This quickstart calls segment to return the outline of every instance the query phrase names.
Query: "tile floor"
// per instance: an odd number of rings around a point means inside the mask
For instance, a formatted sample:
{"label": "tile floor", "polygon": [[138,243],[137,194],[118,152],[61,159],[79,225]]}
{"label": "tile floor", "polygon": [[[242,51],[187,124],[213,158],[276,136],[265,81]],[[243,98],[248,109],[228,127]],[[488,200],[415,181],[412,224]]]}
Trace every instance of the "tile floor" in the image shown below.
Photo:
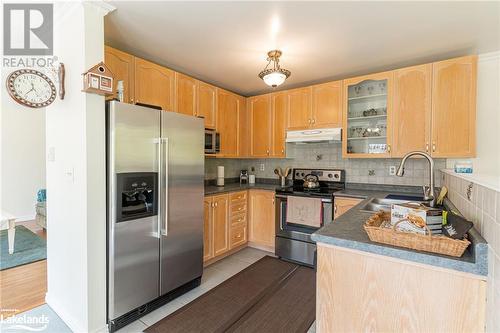
{"label": "tile floor", "polygon": [[[200,286],[141,318],[118,331],[120,333],[136,333],[141,332],[149,326],[185,305],[240,271],[252,264],[266,255],[272,255],[271,253],[251,248],[246,248],[205,268]],[[44,314],[50,320],[44,333],[67,333],[72,332],[57,315],[47,304],[18,315],[37,316]],[[309,330],[308,333],[315,333],[315,322]],[[22,330],[17,331],[8,329],[4,332],[26,332]],[[0,331],[6,328],[5,324],[2,324]]]}

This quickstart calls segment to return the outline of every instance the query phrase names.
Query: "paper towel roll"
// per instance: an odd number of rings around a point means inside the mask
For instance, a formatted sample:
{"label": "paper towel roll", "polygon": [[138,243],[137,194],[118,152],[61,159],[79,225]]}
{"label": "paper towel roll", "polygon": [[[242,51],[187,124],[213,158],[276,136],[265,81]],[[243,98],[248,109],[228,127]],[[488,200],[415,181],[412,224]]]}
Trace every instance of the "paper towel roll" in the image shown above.
{"label": "paper towel roll", "polygon": [[217,178],[224,178],[224,166],[218,166],[217,169]]}

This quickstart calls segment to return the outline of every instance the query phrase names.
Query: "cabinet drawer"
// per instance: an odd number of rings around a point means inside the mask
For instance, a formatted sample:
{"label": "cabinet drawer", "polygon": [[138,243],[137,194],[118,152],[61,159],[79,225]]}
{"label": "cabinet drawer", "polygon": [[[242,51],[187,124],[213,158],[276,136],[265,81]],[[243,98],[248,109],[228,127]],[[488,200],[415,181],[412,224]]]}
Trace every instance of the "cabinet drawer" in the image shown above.
{"label": "cabinet drawer", "polygon": [[230,202],[233,203],[233,202],[235,203],[241,201],[246,201],[247,199],[247,191],[241,191],[239,192],[231,193],[230,196]]}
{"label": "cabinet drawer", "polygon": [[242,223],[244,224],[239,224],[231,226],[230,239],[230,247],[231,249],[235,247],[239,246],[247,242],[247,229],[246,224]]}
{"label": "cabinet drawer", "polygon": [[239,214],[231,217],[231,225],[242,224],[240,223],[246,224],[247,222],[247,214]]}
{"label": "cabinet drawer", "polygon": [[241,214],[246,212],[247,210],[247,202],[245,201],[246,202],[236,203],[232,203],[230,209],[231,216],[235,215],[236,214]]}

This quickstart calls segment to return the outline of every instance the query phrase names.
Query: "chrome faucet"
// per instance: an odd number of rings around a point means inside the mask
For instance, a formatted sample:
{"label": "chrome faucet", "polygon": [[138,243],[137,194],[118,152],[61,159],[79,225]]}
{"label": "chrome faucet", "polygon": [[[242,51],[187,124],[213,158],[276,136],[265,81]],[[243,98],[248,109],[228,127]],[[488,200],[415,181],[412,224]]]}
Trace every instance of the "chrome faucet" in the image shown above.
{"label": "chrome faucet", "polygon": [[404,166],[408,158],[417,155],[425,157],[428,160],[430,169],[429,172],[430,177],[429,186],[423,186],[423,199],[426,201],[430,201],[429,203],[430,207],[435,207],[435,202],[436,202],[435,198],[434,189],[434,162],[432,157],[428,154],[424,152],[418,151],[414,151],[406,154],[401,161],[396,173],[396,176],[401,177],[404,175]]}

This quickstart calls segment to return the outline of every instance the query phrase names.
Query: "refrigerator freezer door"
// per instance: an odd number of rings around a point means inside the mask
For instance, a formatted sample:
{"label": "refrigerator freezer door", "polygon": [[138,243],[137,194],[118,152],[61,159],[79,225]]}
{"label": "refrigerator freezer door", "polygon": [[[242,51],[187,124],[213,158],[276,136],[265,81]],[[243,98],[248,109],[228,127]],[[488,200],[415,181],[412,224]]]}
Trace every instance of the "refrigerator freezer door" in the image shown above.
{"label": "refrigerator freezer door", "polygon": [[108,319],[114,319],[158,297],[159,293],[159,257],[160,245],[158,216],[156,215],[123,222],[117,222],[118,199],[122,191],[117,188],[117,173],[142,172],[158,172],[159,162],[160,111],[128,104],[113,101],[107,105],[107,125],[108,207]]}
{"label": "refrigerator freezer door", "polygon": [[204,175],[204,123],[202,119],[169,112],[161,112],[162,159],[160,175],[160,183],[162,191],[160,197],[160,222],[161,238],[160,291],[162,295],[202,275],[203,267],[203,219]]}
{"label": "refrigerator freezer door", "polygon": [[111,138],[114,138],[114,162],[114,173],[131,172],[149,172],[154,171],[158,172],[158,140],[160,136],[160,115],[161,111],[153,109],[125,103],[113,102],[109,103],[111,119],[109,129],[111,132]]}

